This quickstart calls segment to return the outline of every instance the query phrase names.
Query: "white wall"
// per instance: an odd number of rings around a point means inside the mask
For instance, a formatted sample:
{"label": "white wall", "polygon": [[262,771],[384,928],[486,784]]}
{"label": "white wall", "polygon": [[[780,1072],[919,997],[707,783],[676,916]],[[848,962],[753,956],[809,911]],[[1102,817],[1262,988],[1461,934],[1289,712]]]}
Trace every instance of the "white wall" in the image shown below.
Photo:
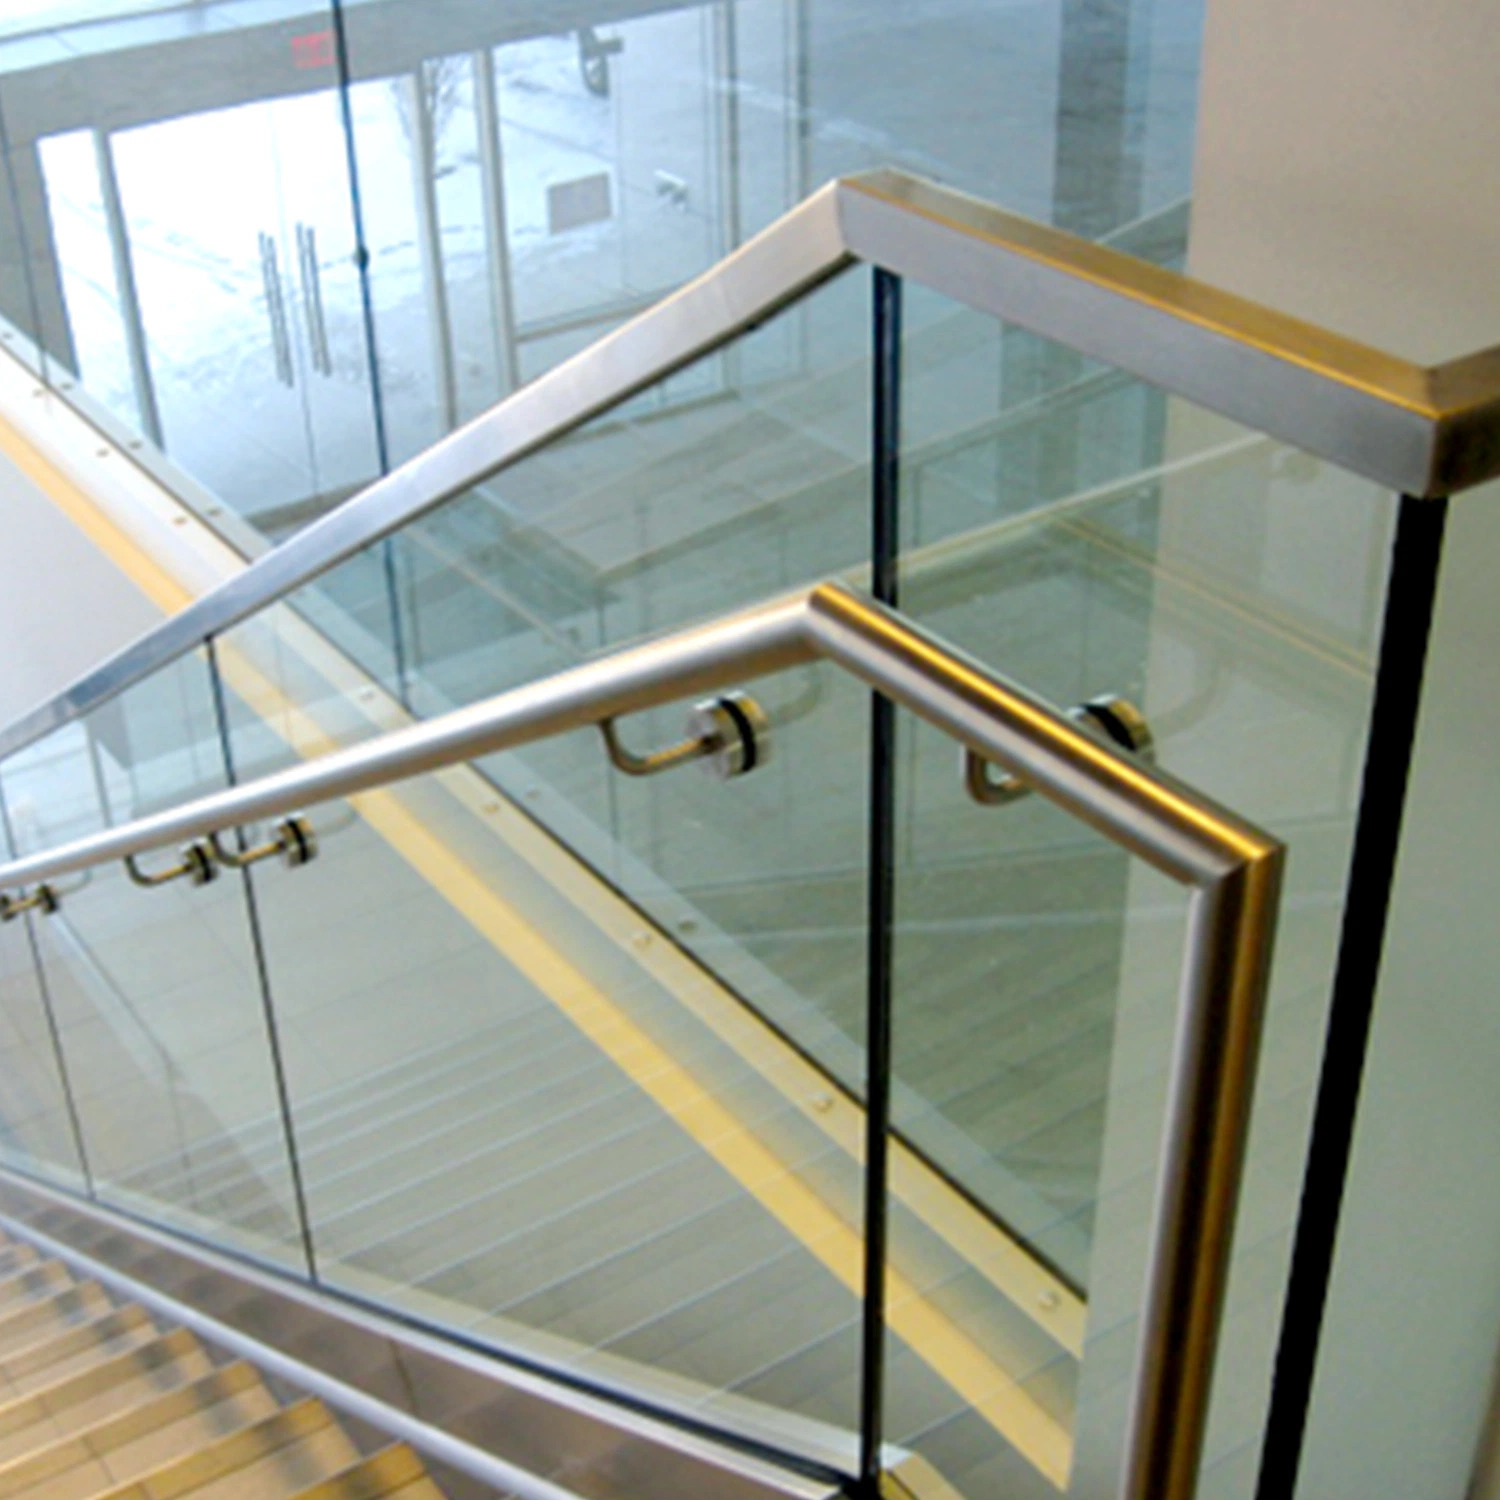
{"label": "white wall", "polygon": [[[1314,1398],[1299,1500],[1381,1495],[1456,1500],[1466,1492],[1485,1411],[1500,1333],[1500,1016],[1495,977],[1500,968],[1500,702],[1495,646],[1500,634],[1500,496],[1492,488],[1457,501],[1449,538],[1412,794],[1324,1348]],[[1192,246],[1193,273],[1413,358],[1436,361],[1500,339],[1500,117],[1500,32],[1492,6],[1457,0],[1209,0]]]}
{"label": "white wall", "polygon": [[89,541],[4,454],[0,452],[0,727],[58,691],[106,656],[159,621],[162,614]]}

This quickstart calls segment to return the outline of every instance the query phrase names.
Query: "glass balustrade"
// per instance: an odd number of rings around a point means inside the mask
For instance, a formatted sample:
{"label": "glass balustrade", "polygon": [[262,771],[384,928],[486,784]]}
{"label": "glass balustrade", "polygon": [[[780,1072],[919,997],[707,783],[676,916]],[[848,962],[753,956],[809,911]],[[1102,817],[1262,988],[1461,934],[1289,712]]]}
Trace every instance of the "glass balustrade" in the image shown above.
{"label": "glass balustrade", "polygon": [[[903,709],[884,741],[866,689],[824,661],[748,683],[719,720],[756,729],[752,772],[720,780],[691,765],[642,777],[638,759],[682,739],[692,702],[569,734],[233,831],[197,856],[173,850],[56,883],[62,909],[0,924],[6,1051],[0,1158],[447,1331],[795,1459],[853,1473],[874,1435],[867,1382],[883,1359],[885,1464],[926,1462],[964,1494],[1089,1495],[1116,1488],[1184,946],[1184,894],[1040,796],[1021,794]],[[1366,482],[922,288],[856,265],[706,355],[497,471],[0,763],[11,847],[21,856],[483,700],[683,626],[831,577],[868,592],[888,568],[909,617],[1116,740],[1140,721],[1155,763],[1286,840],[1292,857],[1205,1473],[1228,1496],[1261,1415],[1344,896],[1390,547],[1394,499]],[[698,157],[649,172],[646,145],[695,109],[725,110],[702,60],[737,40],[743,67],[780,77],[793,41],[750,4],[733,39],[723,13],[687,7],[563,37],[455,38],[386,72],[374,8],[348,6],[346,46],[358,82],[123,129],[48,136],[38,159],[74,182],[78,223],[57,240],[71,286],[120,262],[99,217],[181,249],[193,191],[159,164],[251,129],[265,147],[236,234],[265,209],[258,259],[194,239],[193,261],[231,325],[266,322],[244,349],[298,452],[249,451],[260,395],[219,371],[205,391],[234,411],[215,450],[240,498],[199,474],[267,539],[280,536],[711,262],[782,207],[785,115],[732,101],[763,154],[732,178],[739,200],[694,194]],[[872,1015],[893,1025],[883,1337],[865,1322]],[[162,443],[197,398],[194,363],[153,320],[144,334]],[[149,429],[140,368],[78,346],[115,420]],[[1120,240],[1169,262],[1181,253],[1181,214],[1134,222]],[[285,40],[294,71],[331,68],[315,15]],[[887,555],[872,540],[872,489],[893,472],[898,528]],[[162,267],[138,271],[137,311],[172,305]],[[872,898],[871,848],[891,849],[892,910]],[[873,325],[899,295],[901,334],[882,354]],[[545,137],[550,167],[493,174]],[[878,393],[892,396],[899,436],[873,419]],[[355,179],[332,156],[350,118]],[[723,121],[680,147],[708,158]]]}
{"label": "glass balustrade", "polygon": [[[1118,1462],[1121,1427],[1184,939],[1182,894],[1038,796],[1009,797],[995,767],[969,780],[952,741],[901,713],[892,747],[893,914],[872,935],[870,694],[825,663],[748,684],[766,764],[725,783],[688,766],[642,779],[628,766],[681,737],[687,705],[626,716],[607,739],[591,729],[299,813],[313,862],[277,860],[273,822],[225,834],[217,882],[140,888],[114,865],[65,893],[61,913],[27,918],[38,952],[12,961],[32,1006],[31,1074],[68,1089],[7,1121],[12,1161],[66,1178],[69,1109],[99,1198],[312,1272],[320,1283],[800,1458],[853,1467],[868,1363],[862,1323],[870,954],[889,945],[894,1036],[884,1354],[889,1462],[915,1453],[965,1493],[1047,1494]],[[1293,860],[1225,1347],[1210,1472],[1246,1441],[1281,1277],[1344,885],[1390,529],[1390,501],[1363,483],[1108,371],[1076,365],[1071,386],[1039,404],[1016,369],[1010,331],[917,288],[906,288],[904,335],[880,383],[900,390],[898,589],[904,611],[1067,708],[1103,701],[1149,725],[1156,762],[1254,815],[1290,842]],[[874,452],[870,271],[854,270],[702,362],[725,386],[713,399],[673,407],[648,390],[487,480],[0,767],[21,852],[299,763],[823,576],[870,584],[869,501]],[[393,580],[397,611],[366,608]]]}
{"label": "glass balustrade", "polygon": [[[302,1270],[304,1249],[283,1116],[253,909],[239,876],[199,882],[219,868],[200,851],[169,848],[125,866],[98,866],[56,885],[59,909],[29,926],[36,959],[33,981],[44,993],[92,1190],[104,1201]],[[228,785],[214,681],[205,652],[181,660],[3,762],[0,781],[17,852],[32,853],[115,826]],[[251,1182],[234,1181],[234,1170],[253,1135],[261,1148],[261,1168]],[[23,924],[8,924],[4,936],[11,946],[22,938]]]}
{"label": "glass balustrade", "polygon": [[[1255,1187],[1242,1217],[1218,1411],[1208,1462],[1228,1461],[1255,1432],[1301,1181],[1285,1164],[1308,1129],[1357,808],[1395,498],[1328,465],[1106,371],[1085,371],[1052,426],[1013,421],[1007,327],[918,288],[908,290],[902,364],[901,607],[948,639],[1069,708],[1104,700],[1148,725],[1155,762],[1278,834],[1290,853],[1250,1170]],[[1081,1367],[1062,1374],[1055,1344],[1037,1420],[1119,1399],[1098,1372],[1137,1300],[1154,1150],[1182,948],[1182,901],[1162,880],[1035,797],[983,807],[958,794],[961,772],[950,743],[923,727],[907,726],[901,740],[897,797],[895,1126],[903,1137],[1033,1251],[1060,1283],[1038,1294],[1088,1315]],[[1010,1434],[972,1409],[910,1425],[893,1405],[891,1437],[924,1453],[967,1494],[1014,1484]],[[946,1284],[979,1326],[995,1292],[969,1269]],[[1025,1432],[1026,1399],[1005,1414]]]}
{"label": "glass balustrade", "polygon": [[[6,1107],[0,1129],[0,1157],[7,1165],[79,1188],[88,1182],[66,1067],[59,1048],[55,1011],[37,964],[36,937],[27,914],[21,911],[0,925],[0,1021],[5,1041],[0,1053]],[[14,848],[7,831],[0,845],[7,859],[14,857]]]}

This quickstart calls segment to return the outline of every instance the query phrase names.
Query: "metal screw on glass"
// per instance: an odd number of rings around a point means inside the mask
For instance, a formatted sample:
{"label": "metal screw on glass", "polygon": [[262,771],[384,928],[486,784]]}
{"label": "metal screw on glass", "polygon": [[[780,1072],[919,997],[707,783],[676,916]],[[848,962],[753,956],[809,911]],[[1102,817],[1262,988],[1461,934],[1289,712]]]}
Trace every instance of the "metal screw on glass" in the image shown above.
{"label": "metal screw on glass", "polygon": [[179,863],[158,872],[148,872],[141,869],[134,855],[126,855],[123,861],[131,882],[146,888],[154,888],[185,877],[193,886],[204,886],[217,878],[218,868],[211,845],[205,840],[196,840],[180,849]]}
{"label": "metal screw on glass", "polygon": [[312,825],[303,815],[295,814],[279,821],[270,839],[258,845],[239,851],[226,847],[219,831],[210,834],[208,840],[214,858],[226,867],[239,869],[279,855],[289,869],[299,868],[311,862],[318,854],[318,840]]}
{"label": "metal screw on glass", "polygon": [[28,910],[37,910],[46,915],[52,915],[59,909],[60,903],[56,893],[50,885],[43,883],[30,892],[13,896],[0,892],[0,922],[9,922]]}
{"label": "metal screw on glass", "polygon": [[684,741],[638,756],[621,745],[612,718],[599,723],[612,764],[625,775],[645,778],[684,764],[700,760],[710,774],[722,781],[744,775],[764,764],[769,754],[769,720],[758,702],[745,693],[733,692],[696,704],[690,713]]}
{"label": "metal screw on glass", "polygon": [[[1101,695],[1066,711],[1067,717],[1148,761],[1154,760],[1154,737],[1145,715],[1126,699],[1110,695]],[[1006,805],[1029,795],[1031,789],[1021,778],[1008,774],[992,775],[992,763],[967,748],[963,753],[963,772],[966,790],[974,801],[987,806]]]}

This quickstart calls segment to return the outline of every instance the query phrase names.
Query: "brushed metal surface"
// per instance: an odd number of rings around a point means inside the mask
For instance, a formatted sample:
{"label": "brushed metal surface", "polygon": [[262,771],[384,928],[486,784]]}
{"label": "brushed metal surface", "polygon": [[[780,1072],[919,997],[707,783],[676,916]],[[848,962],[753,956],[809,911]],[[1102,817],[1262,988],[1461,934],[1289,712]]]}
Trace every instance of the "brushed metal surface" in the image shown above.
{"label": "brushed metal surface", "polygon": [[831,182],[701,276],[410,460],[130,645],[48,702],[0,731],[1,759],[334,567],[428,511],[739,336],[857,261],[890,270],[1034,332],[1396,490],[1420,496],[1453,494],[1500,474],[1500,351],[1488,350],[1433,368],[1423,367],[1094,242],[1071,235],[905,173],[883,170]]}

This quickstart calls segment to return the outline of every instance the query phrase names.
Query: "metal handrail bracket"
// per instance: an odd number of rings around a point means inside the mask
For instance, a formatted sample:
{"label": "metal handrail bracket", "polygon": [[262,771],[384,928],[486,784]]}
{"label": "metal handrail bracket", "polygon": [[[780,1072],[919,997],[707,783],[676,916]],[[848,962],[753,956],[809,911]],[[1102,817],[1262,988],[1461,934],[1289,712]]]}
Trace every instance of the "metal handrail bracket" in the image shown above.
{"label": "metal handrail bracket", "polygon": [[429,511],[755,327],[859,260],[907,276],[969,305],[1039,334],[1400,492],[1446,496],[1500,475],[1500,350],[1490,350],[1427,369],[1199,282],[899,171],[882,170],[831,182],[695,280],[446,437],[268,553],[1,733],[0,759],[280,599]]}
{"label": "metal handrail bracket", "polygon": [[0,889],[7,890],[342,797],[813,661],[836,664],[940,729],[1190,890],[1189,925],[1125,1476],[1121,1493],[1129,1500],[1188,1500],[1195,1488],[1245,1146],[1283,856],[1278,842],[899,616],[837,584],[824,584],[580,666],[449,714],[0,868]]}

